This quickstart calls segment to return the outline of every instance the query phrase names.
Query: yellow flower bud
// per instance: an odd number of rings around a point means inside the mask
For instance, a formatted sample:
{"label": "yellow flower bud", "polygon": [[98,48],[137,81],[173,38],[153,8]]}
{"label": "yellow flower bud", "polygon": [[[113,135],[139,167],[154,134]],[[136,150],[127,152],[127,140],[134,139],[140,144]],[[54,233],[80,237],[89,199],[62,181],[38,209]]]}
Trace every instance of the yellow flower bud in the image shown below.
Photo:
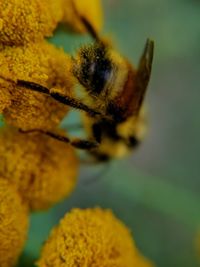
{"label": "yellow flower bud", "polygon": [[[34,82],[50,88],[54,87],[65,94],[71,95],[72,89],[75,81],[71,73],[71,58],[60,49],[58,49],[44,41],[43,42],[29,45],[24,47],[11,47],[0,45],[0,77],[7,78],[14,80],[19,79]],[[48,129],[52,129],[56,127],[64,117],[69,108],[66,106],[57,102],[50,97],[41,93],[31,91],[31,90],[17,86],[0,78],[0,103],[0,113],[2,110],[7,123],[14,126],[24,129],[37,128]]]}
{"label": "yellow flower bud", "polygon": [[0,43],[11,45],[23,45],[32,42],[41,41],[44,37],[51,36],[58,23],[62,19],[63,15],[62,0],[26,0],[0,0],[0,19],[1,17],[0,26]]}
{"label": "yellow flower bud", "polygon": [[13,266],[16,262],[23,248],[24,244],[26,240],[28,227],[28,216],[27,207],[25,207],[15,187],[7,181],[1,177],[0,180],[0,267],[9,267]]}
{"label": "yellow flower bud", "polygon": [[152,267],[153,265],[147,260],[140,256],[131,236],[130,232],[125,225],[114,216],[111,211],[98,208],[88,209],[82,210],[78,209],[74,209],[61,220],[58,226],[53,229],[48,240],[45,244],[42,251],[41,257],[37,263],[37,266],[42,267],[59,267],[63,266],[68,267],[80,266],[85,267]]}
{"label": "yellow flower bud", "polygon": [[24,201],[28,205],[31,210],[40,210],[48,208],[70,194],[75,185],[76,181],[78,165],[77,159],[73,148],[69,145],[56,140],[43,134],[35,134],[21,133],[16,130],[9,128],[2,128],[0,134],[0,174],[8,180],[16,185]]}

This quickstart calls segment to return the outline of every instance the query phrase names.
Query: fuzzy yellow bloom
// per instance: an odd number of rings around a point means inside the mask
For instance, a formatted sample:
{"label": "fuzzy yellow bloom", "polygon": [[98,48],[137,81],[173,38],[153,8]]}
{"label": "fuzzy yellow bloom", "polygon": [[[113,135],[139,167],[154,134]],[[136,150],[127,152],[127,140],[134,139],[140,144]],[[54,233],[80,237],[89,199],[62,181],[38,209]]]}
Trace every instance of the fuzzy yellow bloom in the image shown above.
{"label": "fuzzy yellow bloom", "polygon": [[113,215],[111,211],[98,208],[88,209],[82,210],[78,209],[74,209],[61,220],[58,226],[53,229],[48,239],[43,248],[41,257],[37,264],[40,267],[73,267],[77,266],[86,267],[152,267],[153,265],[147,260],[140,256],[129,231],[124,224]]}
{"label": "fuzzy yellow bloom", "polygon": [[[71,58],[60,49],[58,49],[44,41],[39,43],[33,44],[23,47],[11,47],[0,45],[0,77],[10,78],[12,80],[20,79],[38,83],[49,88],[53,87],[60,90],[63,94],[70,95],[75,81],[70,71],[71,65]],[[20,128],[25,129],[35,128],[50,129],[55,128],[60,122],[66,114],[68,107],[55,101],[50,97],[15,85],[0,78],[0,112],[3,112],[7,123]]]}
{"label": "fuzzy yellow bloom", "polygon": [[9,45],[22,45],[28,43],[37,41],[41,41],[45,36],[51,36],[58,23],[62,19],[63,15],[62,0],[23,0],[0,0],[0,42]]}
{"label": "fuzzy yellow bloom", "polygon": [[76,181],[78,165],[74,150],[70,145],[66,144],[49,137],[42,134],[29,134],[19,133],[17,130],[9,128],[2,128],[0,134],[0,174],[8,180],[16,185],[22,198],[31,210],[40,210],[48,208],[70,194],[75,185]]}
{"label": "fuzzy yellow bloom", "polygon": [[63,6],[64,12],[64,18],[63,20],[68,26],[71,30],[81,33],[85,33],[86,31],[85,27],[82,24],[78,15],[78,14],[82,16],[87,19],[97,32],[101,30],[103,22],[103,18],[101,0],[63,0],[64,4]]}
{"label": "fuzzy yellow bloom", "polygon": [[5,180],[0,177],[0,267],[9,267],[13,266],[16,262],[22,250],[27,236],[28,226],[28,214],[27,209],[24,205],[15,187]]}
{"label": "fuzzy yellow bloom", "polygon": [[102,26],[102,9],[100,0],[27,0],[0,0],[0,43],[8,45],[23,45],[29,43],[41,41],[45,37],[52,36],[54,30],[59,22],[63,22],[72,30],[82,33],[86,31],[80,21],[80,19],[74,9],[73,1],[76,7],[77,12],[86,17],[96,30],[100,30]]}

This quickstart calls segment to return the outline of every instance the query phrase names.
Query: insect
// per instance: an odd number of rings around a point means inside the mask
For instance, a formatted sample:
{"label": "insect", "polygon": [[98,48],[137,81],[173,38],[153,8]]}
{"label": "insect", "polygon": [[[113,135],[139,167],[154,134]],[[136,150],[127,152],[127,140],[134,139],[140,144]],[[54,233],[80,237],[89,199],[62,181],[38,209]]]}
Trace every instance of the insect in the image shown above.
{"label": "insect", "polygon": [[96,140],[100,144],[89,152],[95,157],[97,161],[107,161],[114,158],[122,157],[129,153],[140,144],[144,136],[146,127],[146,122],[145,111],[143,105],[143,101],[149,80],[153,56],[153,41],[147,40],[144,51],[140,60],[138,69],[134,70],[130,63],[125,59],[109,48],[102,43],[98,42],[90,47],[80,50],[78,61],[81,61],[75,69],[75,75],[79,81],[86,89],[92,97],[92,104],[112,119],[108,119],[99,116],[93,117],[87,114],[82,115],[86,131],[90,139]]}
{"label": "insect", "polygon": [[51,90],[41,85],[29,81],[19,80],[15,83],[20,86],[49,95],[59,102],[86,112],[83,116],[83,123],[88,135],[88,140],[77,139],[71,139],[52,132],[34,129],[28,132],[38,131],[48,135],[61,141],[69,143],[77,148],[88,150],[97,162],[108,161],[114,158],[123,157],[139,145],[144,135],[145,123],[145,118],[143,106],[143,102],[150,77],[153,58],[154,42],[149,39],[147,39],[137,70],[135,70],[128,60],[120,55],[106,42],[100,38],[90,23],[83,17],[79,15],[82,22],[95,41],[92,45],[82,47],[73,61],[72,72],[84,89],[86,93],[86,97],[84,101],[66,96]]}

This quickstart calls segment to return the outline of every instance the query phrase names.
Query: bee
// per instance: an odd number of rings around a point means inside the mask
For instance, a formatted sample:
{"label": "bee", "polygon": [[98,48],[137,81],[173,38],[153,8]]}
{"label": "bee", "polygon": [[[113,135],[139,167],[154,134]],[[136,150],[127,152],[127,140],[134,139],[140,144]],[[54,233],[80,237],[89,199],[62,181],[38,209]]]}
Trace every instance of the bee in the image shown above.
{"label": "bee", "polygon": [[92,154],[96,160],[100,162],[122,157],[128,154],[140,144],[146,132],[146,116],[143,102],[150,77],[153,57],[154,44],[152,40],[147,39],[143,53],[140,59],[138,68],[136,71],[128,60],[120,55],[110,47],[104,44],[99,38],[95,38],[97,42],[92,45],[80,49],[75,63],[73,72],[79,83],[83,85],[90,97],[87,100],[91,107],[97,109],[108,117],[100,116],[93,117],[89,114],[83,114],[83,122],[87,133],[90,140],[94,140],[98,143],[97,147],[90,150],[90,154]]}
{"label": "bee", "polygon": [[150,77],[153,58],[154,44],[153,40],[147,39],[144,50],[136,70],[129,61],[129,60],[119,54],[113,49],[109,43],[101,39],[90,23],[83,17],[79,15],[80,19],[88,31],[95,41],[90,45],[82,47],[78,52],[76,58],[73,58],[72,72],[82,86],[84,90],[86,97],[82,100],[64,95],[38,84],[29,81],[17,80],[17,85],[35,91],[46,94],[50,96],[59,102],[85,112],[83,116],[83,123],[89,140],[76,139],[65,137],[52,132],[36,129],[26,131],[30,132],[38,131],[64,142],[66,142],[77,148],[87,150],[92,155],[96,162],[104,162],[116,158],[122,157],[129,153],[141,143],[145,132],[146,120],[143,106],[143,102],[149,81]]}

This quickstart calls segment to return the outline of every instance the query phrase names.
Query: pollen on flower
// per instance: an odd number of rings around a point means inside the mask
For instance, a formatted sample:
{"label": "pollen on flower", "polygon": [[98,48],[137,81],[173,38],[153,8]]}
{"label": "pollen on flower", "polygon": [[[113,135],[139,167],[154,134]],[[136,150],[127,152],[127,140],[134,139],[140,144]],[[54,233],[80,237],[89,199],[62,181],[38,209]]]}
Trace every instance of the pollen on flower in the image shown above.
{"label": "pollen on flower", "polygon": [[73,148],[69,145],[56,140],[43,134],[35,133],[29,134],[21,133],[12,128],[2,128],[0,134],[0,173],[3,177],[16,185],[23,200],[29,206],[30,210],[40,210],[48,208],[70,194],[75,186],[78,168],[78,162]]}
{"label": "pollen on flower", "polygon": [[0,65],[1,69],[0,74],[0,93],[1,97],[0,106],[0,110],[4,115],[7,123],[23,129],[38,128],[52,129],[56,127],[66,114],[69,108],[57,102],[50,97],[41,93],[31,91],[31,90],[17,86],[13,83],[7,82],[2,78],[8,78],[15,81],[18,79],[34,82],[50,88],[54,87],[67,95],[71,95],[74,83],[75,82],[70,70],[71,66],[71,58],[60,49],[58,49],[44,41],[42,42],[33,44],[22,47],[11,47],[0,45]]}
{"label": "pollen on flower", "polygon": [[5,109],[9,106],[11,105],[11,96],[7,89],[5,87],[1,87],[3,88],[0,88],[0,114],[2,113],[4,109]]}
{"label": "pollen on flower", "polygon": [[63,0],[64,4],[63,7],[64,13],[64,17],[63,22],[67,23],[68,27],[72,30],[80,33],[84,33],[87,31],[86,30],[80,19],[80,18],[77,14],[77,13],[86,18],[95,29],[97,32],[101,30],[103,22],[103,18],[101,0],[86,0],[82,1],[78,0]]}
{"label": "pollen on flower", "polygon": [[0,18],[0,30],[2,30],[3,26],[3,19]]}
{"label": "pollen on flower", "polygon": [[100,30],[102,26],[102,9],[100,0],[86,0],[82,1],[78,0],[42,0],[44,1],[36,0],[0,0],[0,43],[8,45],[24,45],[28,43],[41,41],[45,37],[53,36],[51,35],[60,21],[64,22],[70,28],[75,31],[82,33],[86,31],[79,18],[74,10],[73,1],[79,13],[86,17],[96,30]]}
{"label": "pollen on flower", "polygon": [[1,177],[0,178],[0,237],[0,267],[9,267],[13,266],[16,262],[22,250],[27,236],[28,226],[28,210],[22,201],[15,187],[7,181]]}
{"label": "pollen on flower", "polygon": [[48,240],[46,242],[42,251],[41,257],[37,263],[37,266],[42,267],[62,267],[60,266],[70,267],[78,266],[93,267],[153,267],[151,263],[140,256],[129,231],[126,226],[113,215],[111,211],[98,208],[88,209],[83,210],[79,209],[74,209],[66,215],[60,222],[58,226],[53,229]]}
{"label": "pollen on flower", "polygon": [[62,19],[63,15],[63,9],[62,4],[63,0],[42,0],[44,1],[36,0],[0,0],[0,16],[1,20],[0,25],[0,42],[9,45],[23,45],[30,42],[41,41],[44,37],[51,36],[58,23]]}

